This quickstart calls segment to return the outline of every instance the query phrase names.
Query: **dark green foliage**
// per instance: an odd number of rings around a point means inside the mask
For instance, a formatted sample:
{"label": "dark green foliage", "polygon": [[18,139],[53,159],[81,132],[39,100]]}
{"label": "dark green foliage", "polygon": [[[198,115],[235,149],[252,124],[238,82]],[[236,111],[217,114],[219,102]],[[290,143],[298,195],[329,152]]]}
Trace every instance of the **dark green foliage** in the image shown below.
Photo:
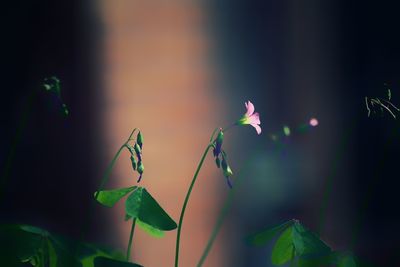
{"label": "dark green foliage", "polygon": [[253,245],[258,246],[266,245],[269,241],[275,237],[281,232],[293,224],[292,220],[281,224],[265,230],[265,231],[260,232],[253,235],[247,238],[248,242]]}
{"label": "dark green foliage", "polygon": [[137,218],[142,222],[149,225],[154,228],[163,231],[168,231],[176,229],[177,225],[173,219],[167,214],[157,202],[148,192],[145,188],[140,187],[132,193],[127,199],[126,204],[126,214],[133,218]]}
{"label": "dark green foliage", "polygon": [[[119,188],[120,189],[107,190],[99,191],[96,200],[101,204],[108,207],[112,207],[122,198],[137,188],[137,186],[131,186],[133,187]],[[95,195],[95,197],[97,193],[96,191]]]}
{"label": "dark green foliage", "polygon": [[94,260],[94,267],[143,267],[143,266],[133,263],[111,259],[106,257],[96,257]]}
{"label": "dark green foliage", "polygon": [[351,267],[364,266],[349,253],[333,252],[331,248],[325,243],[313,232],[305,228],[301,223],[296,220],[291,220],[253,235],[247,239],[250,244],[258,246],[265,245],[274,238],[278,237],[272,249],[271,262],[275,265],[282,265],[290,262],[291,266],[306,267],[327,267],[331,266],[344,267]]}
{"label": "dark green foliage", "polygon": [[117,259],[123,258],[120,253],[103,248],[96,245],[79,242],[60,236],[51,234],[45,230],[33,226],[13,224],[11,225],[0,225],[0,252],[1,266],[13,267],[30,265],[37,267],[94,267],[93,262],[94,258],[100,256]]}

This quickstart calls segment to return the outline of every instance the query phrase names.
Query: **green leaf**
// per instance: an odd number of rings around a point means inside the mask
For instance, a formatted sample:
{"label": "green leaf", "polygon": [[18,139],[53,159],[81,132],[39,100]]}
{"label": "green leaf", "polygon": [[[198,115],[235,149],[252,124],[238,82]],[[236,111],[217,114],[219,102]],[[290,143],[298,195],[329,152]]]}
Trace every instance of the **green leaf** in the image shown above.
{"label": "green leaf", "polygon": [[143,267],[143,266],[133,263],[116,260],[105,257],[96,257],[94,260],[94,267]]}
{"label": "green leaf", "polygon": [[253,245],[258,246],[266,245],[269,241],[288,227],[292,225],[293,225],[293,220],[291,220],[263,231],[250,236],[247,239],[248,242]]}
{"label": "green leaf", "polygon": [[357,267],[357,265],[355,259],[350,255],[345,255],[341,257],[340,258],[337,265],[339,267]]}
{"label": "green leaf", "polygon": [[126,214],[133,218],[137,218],[141,221],[159,230],[168,231],[176,229],[177,225],[173,219],[167,214],[157,202],[148,192],[145,188],[139,187],[134,192],[130,194],[126,201]]}
{"label": "green leaf", "polygon": [[136,223],[139,227],[150,235],[154,237],[159,238],[164,237],[165,234],[164,231],[157,229],[143,222],[138,219],[136,219]]}
{"label": "green leaf", "polygon": [[57,267],[57,255],[54,247],[49,239],[47,239],[47,243],[48,257],[49,267]]}
{"label": "green leaf", "polygon": [[292,237],[296,252],[296,255],[306,258],[320,258],[328,255],[331,253],[331,249],[321,240],[320,240],[316,234],[310,231],[303,227],[300,223],[296,221],[293,227],[293,233]]}
{"label": "green leaf", "polygon": [[94,195],[98,194],[96,200],[101,204],[108,207],[113,207],[120,199],[137,188],[136,186],[122,188],[110,190],[96,191]]}
{"label": "green leaf", "polygon": [[294,255],[294,247],[293,243],[292,238],[293,227],[291,226],[286,229],[280,236],[274,246],[272,251],[272,255],[271,260],[274,265],[282,265],[293,259]]}

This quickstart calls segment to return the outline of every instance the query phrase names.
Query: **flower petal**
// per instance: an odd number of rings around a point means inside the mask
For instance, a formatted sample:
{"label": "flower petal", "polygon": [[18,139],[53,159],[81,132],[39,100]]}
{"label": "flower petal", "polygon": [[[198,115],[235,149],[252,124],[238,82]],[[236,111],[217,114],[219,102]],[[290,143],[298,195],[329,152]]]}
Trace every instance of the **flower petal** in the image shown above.
{"label": "flower petal", "polygon": [[248,101],[244,103],[246,104],[245,105],[247,110],[245,114],[245,116],[250,116],[254,113],[255,109],[255,108],[252,102]]}
{"label": "flower petal", "polygon": [[261,133],[261,127],[257,124],[251,124],[251,126],[253,126],[256,130],[258,135],[262,134]]}
{"label": "flower petal", "polygon": [[251,122],[248,124],[261,124],[260,120],[259,113],[255,112],[257,113],[252,114],[249,118],[249,122]]}

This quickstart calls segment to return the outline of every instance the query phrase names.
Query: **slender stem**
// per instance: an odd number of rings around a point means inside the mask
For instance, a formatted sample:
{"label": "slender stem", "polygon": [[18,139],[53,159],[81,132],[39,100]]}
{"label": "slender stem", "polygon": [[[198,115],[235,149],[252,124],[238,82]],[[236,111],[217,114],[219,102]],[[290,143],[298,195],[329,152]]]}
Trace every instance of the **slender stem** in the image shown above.
{"label": "slender stem", "polygon": [[175,267],[178,267],[179,258],[179,254],[180,238],[183,221],[184,216],[187,204],[191,194],[193,188],[200,170],[203,164],[209,150],[212,146],[212,144],[208,144],[207,148],[206,148],[200,161],[197,168],[189,188],[185,198],[183,206],[181,211],[177,232],[176,246],[175,261]]}
{"label": "slender stem", "polygon": [[237,175],[235,187],[229,190],[228,196],[221,210],[217,219],[217,221],[214,227],[211,235],[206,246],[200,259],[197,265],[197,267],[201,267],[204,263],[207,257],[221,228],[224,221],[233,202],[235,193],[235,190],[240,187],[242,180],[242,172],[246,170],[251,162],[252,162],[253,158],[257,157],[257,154],[256,156],[249,158],[243,166],[242,168]]}
{"label": "slender stem", "polygon": [[[132,131],[125,143],[121,146],[114,156],[112,160],[108,166],[104,174],[98,189],[96,191],[94,197],[96,201],[101,190],[102,191],[103,190],[109,179],[116,162],[118,159],[123,149],[127,146],[128,142],[132,140],[132,137],[136,130],[139,130],[136,128],[132,130]],[[93,212],[93,207],[95,202],[91,202],[89,209],[90,210],[86,213],[86,217],[83,221],[83,224],[81,232],[81,238],[82,240],[89,227],[90,221],[94,211]]]}
{"label": "slender stem", "polygon": [[335,157],[332,169],[330,175],[326,178],[321,204],[319,210],[319,223],[317,231],[320,235],[322,231],[325,223],[328,206],[330,198],[333,188],[333,183],[338,171],[339,167],[339,163],[345,154],[347,145],[350,140],[350,137],[355,127],[356,126],[352,126],[343,136],[341,142],[341,146],[339,146],[337,151]]}
{"label": "slender stem", "polygon": [[102,180],[98,189],[95,194],[95,200],[97,200],[97,198],[101,190],[103,190],[105,185],[108,181],[113,168],[120,155],[120,154],[125,147],[126,147],[126,143],[124,143],[119,149],[108,166],[103,176]]}
{"label": "slender stem", "polygon": [[209,140],[210,143],[214,141],[213,138],[214,140],[214,136],[216,132],[221,128],[218,127],[216,128],[215,128],[210,138],[210,142]]}
{"label": "slender stem", "polygon": [[31,109],[32,109],[33,101],[36,94],[36,90],[32,90],[28,97],[24,108],[13,140],[11,146],[10,150],[6,159],[4,167],[1,174],[0,181],[0,200],[1,202],[4,192],[10,173],[13,163],[18,145],[21,140],[23,132],[27,124]]}
{"label": "slender stem", "polygon": [[129,261],[130,261],[131,248],[133,239],[134,231],[136,222],[136,218],[133,218],[132,223],[130,234],[130,235],[127,251],[126,260]]}

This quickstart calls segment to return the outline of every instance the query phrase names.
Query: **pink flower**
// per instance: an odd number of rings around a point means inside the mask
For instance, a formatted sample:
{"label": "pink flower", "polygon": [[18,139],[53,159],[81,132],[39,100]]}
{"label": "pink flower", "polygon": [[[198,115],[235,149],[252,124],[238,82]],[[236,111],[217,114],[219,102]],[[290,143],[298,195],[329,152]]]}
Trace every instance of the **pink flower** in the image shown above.
{"label": "pink flower", "polygon": [[315,127],[319,124],[318,120],[315,118],[311,118],[309,122],[309,125]]}
{"label": "pink flower", "polygon": [[253,126],[256,130],[258,134],[261,134],[261,129],[260,124],[261,124],[259,116],[259,113],[255,112],[254,113],[255,109],[254,104],[249,101],[245,102],[246,109],[247,109],[245,114],[243,115],[241,119],[238,120],[236,124],[239,125],[249,125]]}

